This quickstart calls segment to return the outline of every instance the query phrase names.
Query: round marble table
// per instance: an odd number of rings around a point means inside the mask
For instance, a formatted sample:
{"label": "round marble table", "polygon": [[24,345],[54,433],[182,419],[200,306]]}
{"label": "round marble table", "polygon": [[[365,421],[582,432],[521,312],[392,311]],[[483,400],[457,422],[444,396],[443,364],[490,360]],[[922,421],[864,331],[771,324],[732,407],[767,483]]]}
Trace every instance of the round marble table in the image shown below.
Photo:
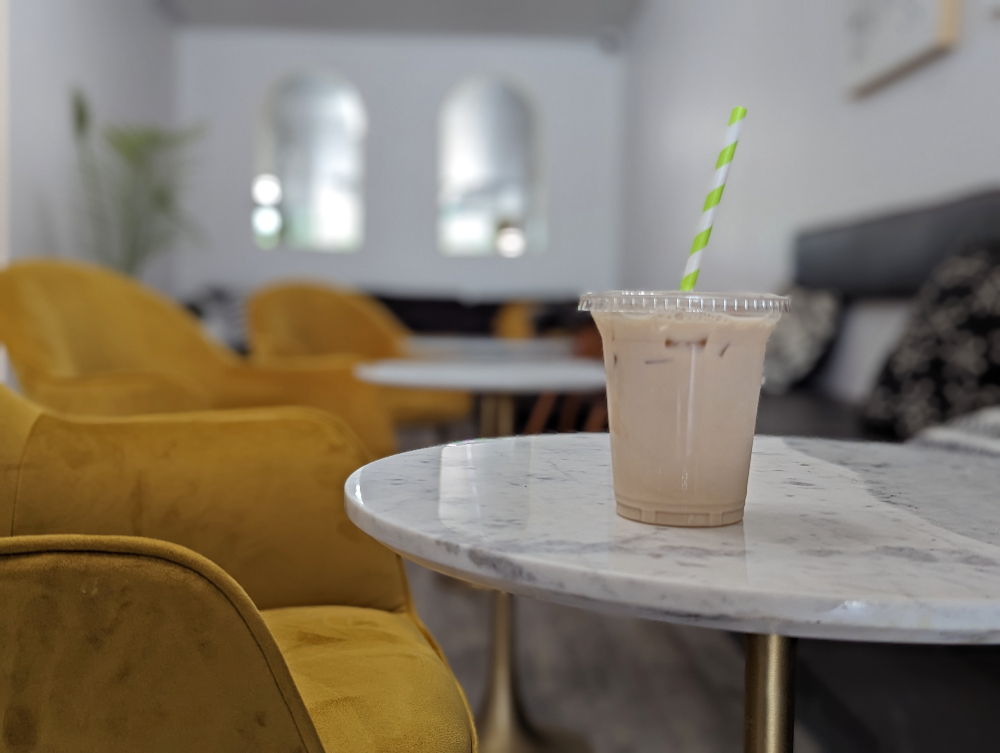
{"label": "round marble table", "polygon": [[791,751],[793,637],[924,643],[1000,643],[1000,459],[897,445],[766,437],[755,438],[745,519],[737,525],[712,529],[654,527],[615,515],[608,435],[581,434],[514,438],[453,444],[399,455],[375,462],[354,473],[346,484],[347,513],[360,528],[410,559],[474,583],[587,608],[748,633],[746,751]]}

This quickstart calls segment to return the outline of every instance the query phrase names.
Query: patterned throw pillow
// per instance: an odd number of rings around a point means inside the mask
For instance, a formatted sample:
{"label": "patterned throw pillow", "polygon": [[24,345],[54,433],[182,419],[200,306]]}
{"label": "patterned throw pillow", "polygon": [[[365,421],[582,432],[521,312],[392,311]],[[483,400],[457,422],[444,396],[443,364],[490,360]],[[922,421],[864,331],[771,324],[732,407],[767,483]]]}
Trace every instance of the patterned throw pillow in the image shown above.
{"label": "patterned throw pillow", "polygon": [[886,364],[866,407],[866,419],[872,429],[906,438],[925,428],[982,408],[1000,404],[1000,239],[974,243],[948,258],[935,270],[918,294],[913,315],[901,342]]}
{"label": "patterned throw pillow", "polygon": [[837,295],[828,290],[794,287],[784,293],[791,299],[791,311],[782,316],[769,339],[765,357],[763,391],[769,394],[780,395],[809,376],[826,353],[837,331],[841,310],[841,302]]}

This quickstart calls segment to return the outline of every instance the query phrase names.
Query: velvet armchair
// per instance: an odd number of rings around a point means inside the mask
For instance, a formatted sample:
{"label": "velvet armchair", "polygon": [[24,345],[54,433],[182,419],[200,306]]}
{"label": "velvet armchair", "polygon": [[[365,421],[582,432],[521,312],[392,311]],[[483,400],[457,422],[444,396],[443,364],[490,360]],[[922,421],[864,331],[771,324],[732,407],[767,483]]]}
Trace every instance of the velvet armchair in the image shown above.
{"label": "velvet armchair", "polygon": [[[247,325],[251,356],[258,363],[296,365],[319,363],[331,356],[353,356],[370,360],[406,357],[404,340],[411,333],[380,301],[362,293],[305,283],[287,283],[264,288],[251,297],[247,306]],[[459,420],[469,413],[472,401],[468,394],[460,392],[395,388],[383,388],[382,393],[396,425],[440,424]]]}
{"label": "velvet armchair", "polygon": [[0,273],[0,334],[24,393],[37,402],[56,411],[106,416],[281,405],[304,405],[323,409],[345,420],[373,453],[382,457],[396,450],[390,417],[378,388],[356,381],[352,372],[358,357],[340,356],[302,364],[251,364],[204,336],[196,320],[180,307],[133,280],[94,265],[50,260],[18,261]]}
{"label": "velvet armchair", "polygon": [[306,408],[275,408],[113,418],[70,417],[49,412],[0,386],[0,534],[0,572],[0,700],[20,750],[83,749],[109,751],[229,750],[467,752],[475,749],[475,733],[465,699],[442,654],[414,612],[400,558],[358,530],[345,516],[342,491],[347,475],[371,456],[345,423],[325,412]]}

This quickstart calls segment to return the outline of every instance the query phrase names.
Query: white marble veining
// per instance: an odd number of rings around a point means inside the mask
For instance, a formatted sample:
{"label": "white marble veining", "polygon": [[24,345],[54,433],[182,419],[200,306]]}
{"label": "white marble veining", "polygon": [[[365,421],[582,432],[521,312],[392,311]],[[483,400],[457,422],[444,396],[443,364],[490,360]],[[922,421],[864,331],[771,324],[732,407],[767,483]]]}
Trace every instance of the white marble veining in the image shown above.
{"label": "white marble veining", "polygon": [[543,392],[556,392],[563,393],[604,391],[605,377],[603,363],[593,359],[510,360],[501,362],[481,360],[429,361],[398,359],[388,359],[355,367],[355,375],[362,381],[385,386],[451,390],[464,390],[480,393],[515,394],[533,394]]}
{"label": "white marble veining", "polygon": [[751,632],[774,632],[794,636],[902,642],[1000,643],[1000,458],[896,445],[769,437],[755,439],[745,519],[740,525],[711,529],[658,528],[617,517],[612,493],[609,438],[604,433],[481,440],[421,450],[380,460],[357,471],[346,484],[348,514],[359,527],[404,555],[442,571],[491,587],[577,605],[675,622]]}

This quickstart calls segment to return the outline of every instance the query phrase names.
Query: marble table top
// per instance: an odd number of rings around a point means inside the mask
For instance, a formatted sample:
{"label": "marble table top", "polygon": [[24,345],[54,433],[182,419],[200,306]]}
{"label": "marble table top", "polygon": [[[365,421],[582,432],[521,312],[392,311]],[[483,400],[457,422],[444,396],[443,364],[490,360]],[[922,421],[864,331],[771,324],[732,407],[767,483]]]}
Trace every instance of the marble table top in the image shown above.
{"label": "marble table top", "polygon": [[603,363],[597,360],[564,358],[547,360],[499,361],[479,360],[429,361],[398,359],[389,359],[355,366],[355,375],[362,381],[387,386],[450,390],[463,390],[480,393],[513,394],[596,392],[605,390],[605,376]]}
{"label": "marble table top", "polygon": [[360,528],[410,559],[481,585],[584,607],[682,623],[742,631],[835,639],[939,643],[1000,643],[1000,458],[897,445],[758,436],[755,440],[745,518],[741,524],[715,529],[666,528],[632,522],[616,515],[612,489],[609,438],[604,433],[479,440],[408,452],[372,463],[353,474],[345,485],[348,515]]}

